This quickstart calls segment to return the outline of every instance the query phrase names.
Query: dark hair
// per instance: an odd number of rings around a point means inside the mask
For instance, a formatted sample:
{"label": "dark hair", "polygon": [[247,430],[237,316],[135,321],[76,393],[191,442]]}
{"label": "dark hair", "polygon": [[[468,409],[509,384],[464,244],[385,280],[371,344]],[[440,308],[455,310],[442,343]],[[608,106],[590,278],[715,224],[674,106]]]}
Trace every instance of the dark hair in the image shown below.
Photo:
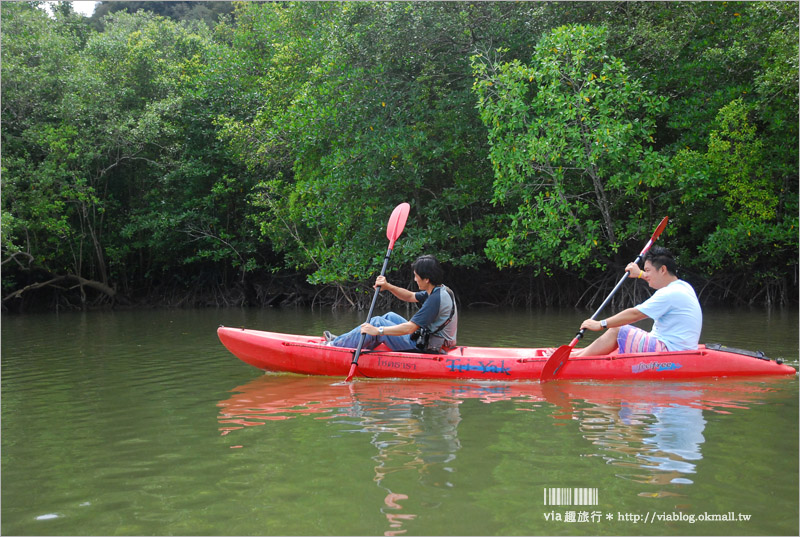
{"label": "dark hair", "polygon": [[665,266],[670,274],[674,276],[677,275],[677,265],[672,253],[667,248],[658,246],[653,246],[646,254],[644,258],[645,263],[648,259],[656,269],[660,269],[661,266]]}
{"label": "dark hair", "polygon": [[436,258],[432,255],[423,255],[416,259],[412,266],[413,271],[423,279],[428,279],[434,286],[441,285],[444,279],[444,271]]}

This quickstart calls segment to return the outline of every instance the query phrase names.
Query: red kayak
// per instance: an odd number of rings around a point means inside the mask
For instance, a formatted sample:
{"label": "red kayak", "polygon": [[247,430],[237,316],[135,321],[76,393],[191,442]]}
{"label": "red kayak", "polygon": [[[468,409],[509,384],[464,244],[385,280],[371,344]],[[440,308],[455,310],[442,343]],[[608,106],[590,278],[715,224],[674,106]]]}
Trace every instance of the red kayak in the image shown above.
{"label": "red kayak", "polygon": [[[653,380],[765,375],[796,375],[795,368],[764,356],[763,353],[731,348],[715,344],[706,344],[696,350],[653,353],[611,354],[602,356],[570,358],[559,372],[558,379],[635,380]],[[382,345],[374,350],[361,352],[355,376],[370,378],[512,380],[538,380],[547,358],[547,349],[459,346],[444,354],[428,354],[412,352],[395,352]],[[296,335],[226,327],[218,328],[219,339],[229,351],[244,362],[266,371],[344,377],[348,374],[355,350],[322,345],[323,338],[318,336]]]}

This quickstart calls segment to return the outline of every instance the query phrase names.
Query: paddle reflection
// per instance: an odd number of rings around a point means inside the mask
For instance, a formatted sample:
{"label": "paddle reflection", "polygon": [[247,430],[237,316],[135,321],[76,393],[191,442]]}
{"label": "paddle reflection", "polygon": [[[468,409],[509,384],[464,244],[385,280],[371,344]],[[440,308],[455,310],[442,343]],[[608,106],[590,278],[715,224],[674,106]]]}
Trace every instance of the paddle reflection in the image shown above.
{"label": "paddle reflection", "polygon": [[[404,491],[389,489],[388,477],[399,472],[413,471],[424,485],[435,487],[453,487],[451,481],[461,444],[458,437],[458,427],[462,419],[459,406],[466,400],[476,400],[489,404],[501,401],[512,401],[516,410],[548,413],[549,419],[576,421],[580,434],[592,447],[586,456],[603,458],[604,462],[624,469],[617,477],[651,485],[690,484],[702,455],[707,413],[725,413],[757,404],[783,379],[746,381],[604,383],[579,382],[523,383],[482,383],[442,381],[383,380],[333,384],[328,378],[265,375],[235,389],[234,395],[218,404],[220,431],[225,436],[245,427],[304,416],[316,419],[340,419],[356,426],[355,431],[368,434],[377,452],[374,457],[374,482],[387,492],[381,512],[387,517],[387,535],[405,534],[404,524],[417,517],[403,507],[408,498]],[[677,495],[672,487],[653,492],[650,487],[640,495],[653,497]]]}

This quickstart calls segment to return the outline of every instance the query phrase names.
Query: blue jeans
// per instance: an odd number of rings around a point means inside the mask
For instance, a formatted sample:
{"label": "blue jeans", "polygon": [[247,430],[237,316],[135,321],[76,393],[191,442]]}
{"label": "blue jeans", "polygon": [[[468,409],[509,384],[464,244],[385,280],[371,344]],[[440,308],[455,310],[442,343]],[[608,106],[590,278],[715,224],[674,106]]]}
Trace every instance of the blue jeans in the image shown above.
{"label": "blue jeans", "polygon": [[[376,336],[366,335],[362,349],[373,349],[383,342],[393,351],[403,351],[416,349],[416,345],[408,334],[400,336]],[[341,335],[337,337],[332,341],[331,345],[339,347],[356,348],[362,336],[359,325],[349,332]],[[371,325],[378,327],[382,326],[384,327],[393,326],[407,322],[405,318],[393,312],[389,312],[381,316],[375,316],[369,321]]]}

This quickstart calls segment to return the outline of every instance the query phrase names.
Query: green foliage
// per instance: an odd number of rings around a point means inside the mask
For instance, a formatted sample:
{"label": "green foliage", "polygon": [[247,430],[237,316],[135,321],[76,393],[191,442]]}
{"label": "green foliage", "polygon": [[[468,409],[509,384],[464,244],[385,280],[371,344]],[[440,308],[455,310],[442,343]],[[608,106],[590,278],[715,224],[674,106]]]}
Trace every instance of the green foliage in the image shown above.
{"label": "green foliage", "polygon": [[234,8],[234,3],[229,1],[103,1],[97,3],[90,22],[97,29],[102,31],[104,27],[103,19],[109,14],[123,11],[133,14],[141,10],[149,12],[163,17],[172,19],[177,22],[186,21],[202,21],[211,26],[217,23],[221,17],[231,13]]}
{"label": "green foliage", "polygon": [[[245,272],[255,267],[255,259],[242,259],[255,250],[256,244],[241,245],[235,235],[246,232],[245,197],[242,185],[235,185],[234,192],[214,189],[214,185],[230,181],[224,174],[237,171],[219,145],[200,75],[210,52],[210,36],[203,26],[187,27],[147,13],[110,15],[104,32],[92,34],[81,51],[70,42],[56,47],[47,42],[47,49],[3,47],[3,64],[30,66],[28,55],[47,57],[56,53],[53,77],[48,76],[48,67],[35,65],[34,72],[14,69],[3,79],[4,103],[12,110],[19,109],[19,121],[3,123],[3,142],[8,151],[3,160],[3,208],[15,216],[12,227],[4,227],[4,249],[25,251],[33,257],[34,266],[54,274],[69,273],[106,283],[119,283],[126,290],[187,264],[207,271],[231,266]],[[4,9],[3,26],[11,40],[29,29],[10,26],[20,17],[35,18],[42,29],[60,26],[36,10],[19,9],[19,13]],[[50,104],[44,113],[35,107],[25,108],[30,101]],[[52,31],[42,34],[42,40],[60,38]],[[31,90],[27,78],[43,82]]]}
{"label": "green foliage", "polygon": [[659,187],[665,183],[665,158],[652,150],[655,117],[667,100],[644,90],[642,82],[631,77],[623,61],[607,53],[607,31],[602,27],[561,26],[539,40],[528,66],[517,60],[502,63],[482,56],[473,58],[476,75],[475,90],[482,119],[489,130],[490,156],[495,172],[493,202],[507,208],[505,233],[488,242],[487,254],[500,266],[530,265],[537,269],[598,267],[603,253],[615,252],[640,227],[634,224],[647,218],[648,187]]}
{"label": "green foliage", "polygon": [[[488,197],[482,130],[473,109],[469,63],[464,53],[473,38],[469,25],[474,23],[472,9],[491,16],[497,8],[453,5],[443,9],[424,4],[359,4],[294,4],[287,6],[249,5],[241,10],[251,20],[268,26],[260,35],[271,37],[276,21],[291,19],[295,33],[278,48],[272,40],[260,43],[247,26],[248,43],[263,50],[270,63],[263,78],[278,89],[252,121],[227,122],[227,132],[247,163],[273,178],[263,184],[255,205],[266,209],[260,217],[263,231],[284,254],[292,267],[312,270],[311,283],[329,283],[363,280],[373,273],[383,252],[382,235],[378,231],[396,204],[408,200],[414,205],[413,226],[409,226],[396,262],[401,263],[423,252],[434,252],[458,265],[475,266],[480,260],[472,245],[486,236],[492,217],[485,201]],[[339,27],[353,29],[345,33],[338,32]]]}
{"label": "green foliage", "polygon": [[420,253],[433,253],[458,268],[479,271],[498,266],[509,281],[528,272],[594,281],[600,272],[618,271],[665,214],[671,222],[662,239],[696,277],[727,288],[744,283],[743,296],[796,288],[798,204],[798,5],[790,2],[482,2],[233,2],[104,2],[90,21],[60,3],[51,18],[31,2],[6,2],[2,9],[2,247],[5,289],[12,291],[48,275],[74,274],[116,288],[120,295],[140,296],[173,286],[245,287],[278,271],[315,283],[345,287],[372,279],[385,250],[384,226],[394,206],[406,200],[413,206],[410,219],[393,257],[393,266],[405,266]]}
{"label": "green foliage", "polygon": [[[778,277],[796,263],[787,256],[797,245],[797,203],[790,203],[782,207],[782,185],[770,171],[770,167],[765,159],[764,144],[750,118],[753,114],[752,108],[746,105],[742,99],[737,99],[721,110],[709,137],[707,152],[703,153],[689,150],[680,151],[674,159],[678,180],[682,213],[678,224],[688,229],[698,245],[698,253],[692,265],[703,267],[711,274],[718,272],[748,272],[759,283]],[[716,203],[717,210],[713,213],[706,208],[712,203]],[[791,213],[786,213],[785,208],[795,208]]]}
{"label": "green foliage", "polygon": [[[52,120],[60,113],[58,101],[68,77],[63,67],[75,62],[78,44],[70,26],[62,24],[63,19],[50,19],[43,10],[21,3],[3,5],[2,18],[3,45],[2,52],[3,74],[2,80],[3,104],[2,143],[3,147],[2,176],[3,211],[2,242],[4,257],[21,251],[46,265],[55,259],[75,257],[76,252],[69,220],[79,206],[94,199],[92,190],[84,180],[74,180],[70,166],[78,157],[65,140],[75,135],[76,128]],[[14,285],[8,279],[4,277],[4,285]],[[17,35],[26,39],[15,39]]]}

